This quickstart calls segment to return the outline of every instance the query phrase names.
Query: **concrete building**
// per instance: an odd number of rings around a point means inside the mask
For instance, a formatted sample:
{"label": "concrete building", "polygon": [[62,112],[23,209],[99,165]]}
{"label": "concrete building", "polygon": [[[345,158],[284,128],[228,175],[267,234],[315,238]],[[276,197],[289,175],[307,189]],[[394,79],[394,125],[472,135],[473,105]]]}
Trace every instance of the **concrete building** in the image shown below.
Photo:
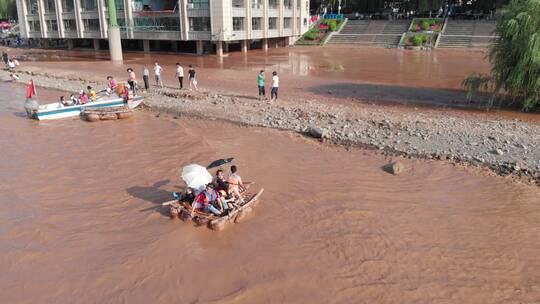
{"label": "concrete building", "polygon": [[[251,47],[263,48],[290,45],[308,29],[309,9],[309,0],[116,0],[118,22],[121,28],[122,44],[125,49],[149,51],[153,49],[175,51],[191,51],[200,54],[213,51],[219,55],[231,49],[246,51]],[[80,47],[92,47],[96,49],[108,49],[107,39],[108,17],[107,0],[17,0],[17,6],[21,37],[38,39],[42,42],[67,43],[67,48]]]}

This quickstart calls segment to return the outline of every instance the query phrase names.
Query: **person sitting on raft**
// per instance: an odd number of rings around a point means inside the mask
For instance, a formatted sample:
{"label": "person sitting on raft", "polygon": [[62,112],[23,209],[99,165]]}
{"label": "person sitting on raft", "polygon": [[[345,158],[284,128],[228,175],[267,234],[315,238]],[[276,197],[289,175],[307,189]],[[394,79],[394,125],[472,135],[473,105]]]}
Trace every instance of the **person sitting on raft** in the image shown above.
{"label": "person sitting on raft", "polygon": [[87,94],[82,90],[81,91],[79,95],[79,104],[85,104],[89,102],[89,98]]}
{"label": "person sitting on raft", "polygon": [[234,195],[241,203],[243,200],[243,198],[241,194],[241,191],[245,190],[242,180],[242,179],[237,173],[237,169],[236,165],[232,165],[230,169],[231,171],[227,179],[228,187],[228,193]]}
{"label": "person sitting on raft", "polygon": [[91,86],[87,86],[87,94],[91,102],[95,101],[97,99],[97,95],[95,91],[93,90]]}
{"label": "person sitting on raft", "polygon": [[214,190],[211,184],[206,185],[206,189],[196,196],[194,202],[192,206],[191,216],[193,217],[195,209],[200,208],[206,213],[212,213],[218,216],[222,214],[223,210],[228,209],[228,206],[224,199],[219,195],[219,193]]}
{"label": "person sitting on raft", "polygon": [[219,169],[216,171],[216,175],[214,178],[213,183],[215,187],[216,190],[219,191],[223,190],[226,191],[228,190],[228,184],[223,173],[223,170]]}
{"label": "person sitting on raft", "polygon": [[118,88],[118,84],[117,81],[112,77],[114,76],[107,76],[107,78],[108,86],[107,91],[109,94],[116,91],[117,86]]}
{"label": "person sitting on raft", "polygon": [[179,201],[179,202],[183,202],[187,203],[191,205],[193,202],[195,198],[195,195],[192,189],[188,187],[184,193],[173,192],[173,197]]}
{"label": "person sitting on raft", "polygon": [[69,101],[65,100],[65,97],[64,96],[60,96],[60,104],[65,107],[70,106],[74,105]]}

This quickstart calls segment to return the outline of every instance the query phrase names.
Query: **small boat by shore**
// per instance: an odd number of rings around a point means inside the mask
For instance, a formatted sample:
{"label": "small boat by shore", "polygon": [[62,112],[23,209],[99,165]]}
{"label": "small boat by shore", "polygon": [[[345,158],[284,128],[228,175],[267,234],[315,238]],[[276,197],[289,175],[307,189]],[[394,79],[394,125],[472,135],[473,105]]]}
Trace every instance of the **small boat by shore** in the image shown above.
{"label": "small boat by shore", "polygon": [[85,120],[91,122],[102,120],[108,120],[123,119],[131,117],[133,114],[133,109],[126,105],[126,106],[111,107],[99,108],[89,107],[91,108],[85,108],[81,113],[81,117]]}
{"label": "small boat by shore", "polygon": [[199,225],[207,225],[211,230],[221,231],[230,223],[238,223],[244,219],[253,211],[252,208],[258,204],[260,197],[264,191],[263,187],[256,193],[250,193],[248,189],[242,193],[245,199],[242,203],[235,202],[236,207],[219,216],[212,214],[205,213],[200,210],[195,210],[193,213],[193,217],[191,217],[192,207],[190,203],[175,200],[163,203],[164,206],[169,206],[171,219],[178,218],[184,221],[190,220],[191,219]]}
{"label": "small boat by shore", "polygon": [[135,96],[127,103],[123,97],[116,97],[108,96],[100,98],[95,101],[80,105],[65,106],[58,102],[42,105],[38,105],[35,100],[27,100],[25,104],[25,108],[29,117],[40,120],[48,120],[79,116],[87,109],[95,109],[119,107],[120,108],[128,107],[129,109],[133,109],[140,105],[143,100],[143,96]]}

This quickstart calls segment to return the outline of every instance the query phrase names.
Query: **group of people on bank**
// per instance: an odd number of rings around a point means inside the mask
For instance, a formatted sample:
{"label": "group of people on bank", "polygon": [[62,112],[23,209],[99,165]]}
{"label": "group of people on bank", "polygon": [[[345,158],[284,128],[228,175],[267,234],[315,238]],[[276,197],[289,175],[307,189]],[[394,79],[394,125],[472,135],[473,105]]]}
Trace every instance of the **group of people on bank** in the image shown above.
{"label": "group of people on bank", "polygon": [[188,203],[191,207],[191,217],[197,209],[209,214],[213,214],[218,216],[228,212],[228,210],[238,207],[236,204],[242,204],[244,199],[242,193],[245,189],[242,179],[238,173],[237,166],[234,165],[230,167],[230,173],[226,178],[222,169],[218,169],[211,183],[207,184],[203,190],[199,190],[188,188],[186,189],[185,193],[181,194],[174,192],[173,195],[181,202]]}

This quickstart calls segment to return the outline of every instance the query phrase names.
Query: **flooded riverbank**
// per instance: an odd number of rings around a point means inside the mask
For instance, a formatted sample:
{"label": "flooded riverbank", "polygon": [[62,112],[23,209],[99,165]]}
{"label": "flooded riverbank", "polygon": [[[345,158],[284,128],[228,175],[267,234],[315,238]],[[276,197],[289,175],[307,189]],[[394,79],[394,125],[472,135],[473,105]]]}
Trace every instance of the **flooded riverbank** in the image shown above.
{"label": "flooded riverbank", "polygon": [[[347,303],[362,301],[384,303],[409,302],[514,303],[540,301],[540,209],[538,188],[506,183],[503,179],[436,162],[403,160],[408,170],[398,177],[387,174],[381,168],[389,159],[376,153],[325,146],[290,133],[257,128],[242,128],[227,123],[157,117],[140,111],[130,120],[89,123],[78,120],[35,122],[22,117],[23,91],[2,82],[0,101],[0,167],[0,237],[1,299],[10,303],[108,302],[151,303],[274,303],[278,302]],[[193,162],[205,164],[217,158],[235,156],[243,179],[255,181],[266,190],[253,218],[219,233],[168,219],[157,206],[182,185],[179,181],[179,170],[185,164]],[[39,90],[42,97],[59,95]]]}

